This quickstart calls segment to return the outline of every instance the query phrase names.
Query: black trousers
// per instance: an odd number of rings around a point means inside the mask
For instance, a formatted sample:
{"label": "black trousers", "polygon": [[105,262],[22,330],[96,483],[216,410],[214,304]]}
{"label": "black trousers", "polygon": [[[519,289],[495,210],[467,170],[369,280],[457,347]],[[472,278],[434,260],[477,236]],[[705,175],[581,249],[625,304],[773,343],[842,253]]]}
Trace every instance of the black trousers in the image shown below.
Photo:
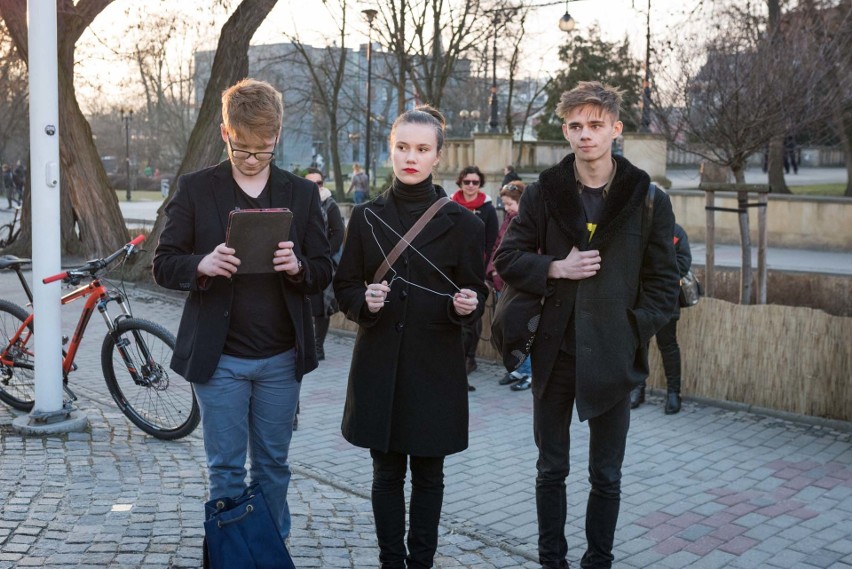
{"label": "black trousers", "polygon": [[330,324],[330,317],[314,316],[315,342],[317,355],[324,358],[324,343]]}
{"label": "black trousers", "polygon": [[422,457],[410,456],[412,487],[409,508],[409,529],[407,542],[408,550],[406,555],[405,534],[405,506],[404,485],[409,455],[393,452],[385,453],[371,449],[373,461],[372,503],[380,552],[379,558],[382,569],[425,569],[432,568],[438,540],[438,529],[443,497],[443,457]]}
{"label": "black trousers", "polygon": [[681,355],[677,339],[677,319],[672,319],[658,331],[656,335],[657,344],[661,353],[662,361],[667,381],[667,390],[680,393],[681,389]]}
{"label": "black trousers", "polygon": [[470,359],[475,358],[482,330],[482,322],[479,318],[475,323],[462,325],[462,335],[463,347],[466,358]]}
{"label": "black trousers", "polygon": [[[576,390],[576,360],[574,356],[561,351],[541,398],[534,398],[533,412],[534,438],[539,451],[536,482],[536,500],[539,530],[539,561],[546,568],[568,567],[566,557],[568,548],[565,533],[567,511],[566,478],[569,472],[570,427]],[[588,500],[585,520],[587,547],[581,561],[581,568],[610,568],[614,559],[612,552],[620,504],[621,467],[623,462],[630,417],[629,397],[626,395],[607,412],[589,420],[590,437],[589,460],[589,478],[591,489]]]}

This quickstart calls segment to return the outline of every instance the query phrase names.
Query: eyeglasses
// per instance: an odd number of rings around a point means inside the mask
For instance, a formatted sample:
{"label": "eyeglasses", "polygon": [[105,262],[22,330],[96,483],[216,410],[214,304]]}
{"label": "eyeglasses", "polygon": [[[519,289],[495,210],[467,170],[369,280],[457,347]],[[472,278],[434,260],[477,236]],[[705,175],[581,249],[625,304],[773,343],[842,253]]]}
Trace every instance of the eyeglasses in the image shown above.
{"label": "eyeglasses", "polygon": [[479,186],[481,182],[477,179],[478,180],[473,180],[463,179],[462,182],[463,185],[468,185]]}
{"label": "eyeglasses", "polygon": [[274,156],[274,147],[277,146],[277,136],[273,147],[273,151],[254,152],[250,152],[246,150],[238,149],[234,148],[232,140],[228,137],[229,146],[230,146],[233,158],[240,160],[246,160],[252,157],[261,162],[272,160]]}

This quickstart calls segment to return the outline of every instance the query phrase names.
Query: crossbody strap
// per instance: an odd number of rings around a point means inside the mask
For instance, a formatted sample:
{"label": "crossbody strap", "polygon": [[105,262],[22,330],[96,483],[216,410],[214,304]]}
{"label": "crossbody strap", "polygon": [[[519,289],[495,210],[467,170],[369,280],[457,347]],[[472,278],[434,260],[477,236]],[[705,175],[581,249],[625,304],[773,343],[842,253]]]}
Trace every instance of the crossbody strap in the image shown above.
{"label": "crossbody strap", "polygon": [[641,225],[643,245],[643,252],[649,241],[651,227],[653,219],[653,212],[656,188],[656,184],[652,182],[649,185],[646,197]]}
{"label": "crossbody strap", "polygon": [[393,265],[402,253],[413,241],[426,225],[444,205],[448,204],[451,200],[446,197],[441,197],[428,208],[398,242],[380,265],[373,278],[373,283],[380,283],[382,278]]}

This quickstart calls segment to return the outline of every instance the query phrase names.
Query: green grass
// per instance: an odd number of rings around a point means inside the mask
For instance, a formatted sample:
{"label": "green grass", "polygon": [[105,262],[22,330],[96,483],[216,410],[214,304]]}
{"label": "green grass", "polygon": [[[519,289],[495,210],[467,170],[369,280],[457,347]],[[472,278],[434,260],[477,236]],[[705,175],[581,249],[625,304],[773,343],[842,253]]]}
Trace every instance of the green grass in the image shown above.
{"label": "green grass", "polygon": [[[132,201],[162,201],[163,198],[159,190],[155,191],[141,191],[137,190],[137,191],[132,192]],[[122,189],[117,189],[115,191],[119,201],[126,201],[126,190]]]}
{"label": "green grass", "polygon": [[796,186],[788,185],[788,189],[795,195],[830,196],[835,197],[842,197],[846,188],[846,184],[842,183],[832,183],[828,184],[819,184]]}

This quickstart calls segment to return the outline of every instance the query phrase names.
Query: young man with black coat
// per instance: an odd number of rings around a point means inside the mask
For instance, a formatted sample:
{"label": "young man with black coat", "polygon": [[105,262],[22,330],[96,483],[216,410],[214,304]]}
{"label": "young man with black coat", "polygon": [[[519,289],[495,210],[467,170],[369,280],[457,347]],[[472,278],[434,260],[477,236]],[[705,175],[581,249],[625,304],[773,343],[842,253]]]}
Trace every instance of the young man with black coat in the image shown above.
{"label": "young man with black coat", "polygon": [[534,439],[539,450],[536,484],[540,562],[545,569],[567,568],[566,513],[567,506],[565,480],[569,470],[569,431],[574,403],[581,421],[590,421],[589,476],[591,487],[586,516],[587,549],[581,559],[581,568],[611,568],[614,536],[620,505],[620,481],[630,416],[628,392],[648,375],[647,348],[649,339],[669,320],[678,292],[678,275],[672,238],[674,219],[668,195],[656,190],[647,244],[642,237],[642,221],[650,176],[621,157],[612,157],[611,142],[623,131],[619,116],[621,92],[597,82],[584,82],[563,94],[556,113],[564,120],[563,132],[574,153],[543,173],[522,195],[520,210],[498,249],[494,266],[507,284],[545,298],[532,353],[534,409]]}

